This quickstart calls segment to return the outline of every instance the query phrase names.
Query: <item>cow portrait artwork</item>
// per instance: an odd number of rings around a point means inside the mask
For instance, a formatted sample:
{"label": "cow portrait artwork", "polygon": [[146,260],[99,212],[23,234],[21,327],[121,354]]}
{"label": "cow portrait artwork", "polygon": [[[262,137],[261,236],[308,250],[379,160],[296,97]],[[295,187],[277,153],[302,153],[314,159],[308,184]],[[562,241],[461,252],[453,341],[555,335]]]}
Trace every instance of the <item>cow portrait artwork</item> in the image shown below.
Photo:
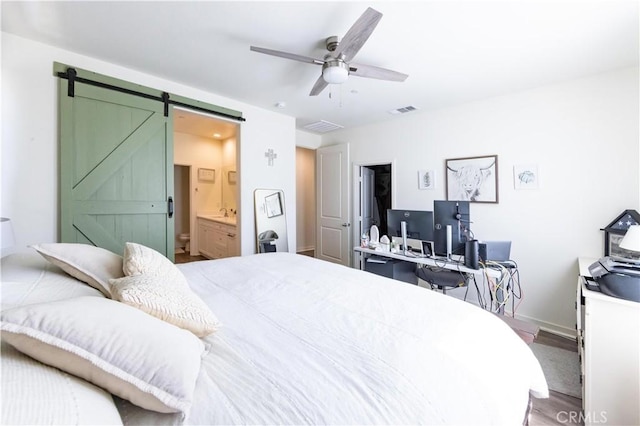
{"label": "cow portrait artwork", "polygon": [[497,155],[489,156],[450,159],[446,160],[447,200],[458,200],[474,202],[498,203],[497,172]]}

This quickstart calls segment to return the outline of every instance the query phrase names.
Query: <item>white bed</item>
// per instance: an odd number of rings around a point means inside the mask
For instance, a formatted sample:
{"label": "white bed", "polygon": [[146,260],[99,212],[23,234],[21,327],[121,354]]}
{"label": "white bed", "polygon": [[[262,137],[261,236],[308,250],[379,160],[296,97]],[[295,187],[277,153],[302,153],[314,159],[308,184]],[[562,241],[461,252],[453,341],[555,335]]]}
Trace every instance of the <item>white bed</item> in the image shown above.
{"label": "white bed", "polygon": [[[183,413],[163,414],[139,408],[126,400],[113,397],[124,424],[491,424],[514,425],[524,423],[530,397],[548,397],[547,385],[541,367],[527,345],[501,320],[471,304],[415,286],[304,256],[285,253],[271,253],[177,265],[192,289],[221,321],[218,331],[201,339],[204,347],[190,410]],[[81,295],[105,296],[70,277],[34,253],[4,257],[2,273],[3,308]],[[10,394],[23,386],[19,382],[6,383],[2,374],[3,424],[20,422],[21,403]],[[3,373],[7,366],[3,355]]]}

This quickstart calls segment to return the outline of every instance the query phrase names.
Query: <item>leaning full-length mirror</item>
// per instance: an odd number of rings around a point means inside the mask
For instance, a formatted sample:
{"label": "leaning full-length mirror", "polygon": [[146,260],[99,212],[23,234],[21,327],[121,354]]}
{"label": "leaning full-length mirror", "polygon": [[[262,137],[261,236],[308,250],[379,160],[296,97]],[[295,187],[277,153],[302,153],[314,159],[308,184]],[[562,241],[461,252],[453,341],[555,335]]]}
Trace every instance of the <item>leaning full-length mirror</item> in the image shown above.
{"label": "leaning full-length mirror", "polygon": [[288,252],[286,216],[284,194],[282,190],[274,189],[256,189],[254,192],[256,228],[256,238],[258,253],[273,252]]}

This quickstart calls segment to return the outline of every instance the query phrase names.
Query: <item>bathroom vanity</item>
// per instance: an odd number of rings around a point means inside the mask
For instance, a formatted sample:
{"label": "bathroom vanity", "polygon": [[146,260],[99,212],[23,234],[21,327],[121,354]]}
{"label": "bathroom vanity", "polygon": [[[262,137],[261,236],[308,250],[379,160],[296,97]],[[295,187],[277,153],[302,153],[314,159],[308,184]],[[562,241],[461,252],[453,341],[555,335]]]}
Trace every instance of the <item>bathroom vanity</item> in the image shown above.
{"label": "bathroom vanity", "polygon": [[237,235],[236,216],[227,217],[210,215],[197,215],[198,244],[198,250],[202,256],[212,259],[218,259],[238,255],[238,242]]}

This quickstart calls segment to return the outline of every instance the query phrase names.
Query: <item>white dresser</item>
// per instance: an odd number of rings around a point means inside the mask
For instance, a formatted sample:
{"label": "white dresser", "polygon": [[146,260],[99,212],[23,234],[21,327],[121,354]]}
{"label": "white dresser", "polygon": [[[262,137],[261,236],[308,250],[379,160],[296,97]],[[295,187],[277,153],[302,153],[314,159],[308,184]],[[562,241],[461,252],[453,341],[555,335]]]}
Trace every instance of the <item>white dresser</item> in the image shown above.
{"label": "white dresser", "polygon": [[237,233],[235,221],[228,218],[215,218],[202,217],[198,216],[198,250],[200,254],[210,259],[218,259],[238,255]]}
{"label": "white dresser", "polygon": [[583,417],[585,426],[606,424],[615,425],[640,425],[640,303],[608,296],[597,291],[588,290],[585,277],[590,277],[588,266],[598,259],[579,258],[580,274],[577,287],[577,335],[581,361],[583,408]]}

